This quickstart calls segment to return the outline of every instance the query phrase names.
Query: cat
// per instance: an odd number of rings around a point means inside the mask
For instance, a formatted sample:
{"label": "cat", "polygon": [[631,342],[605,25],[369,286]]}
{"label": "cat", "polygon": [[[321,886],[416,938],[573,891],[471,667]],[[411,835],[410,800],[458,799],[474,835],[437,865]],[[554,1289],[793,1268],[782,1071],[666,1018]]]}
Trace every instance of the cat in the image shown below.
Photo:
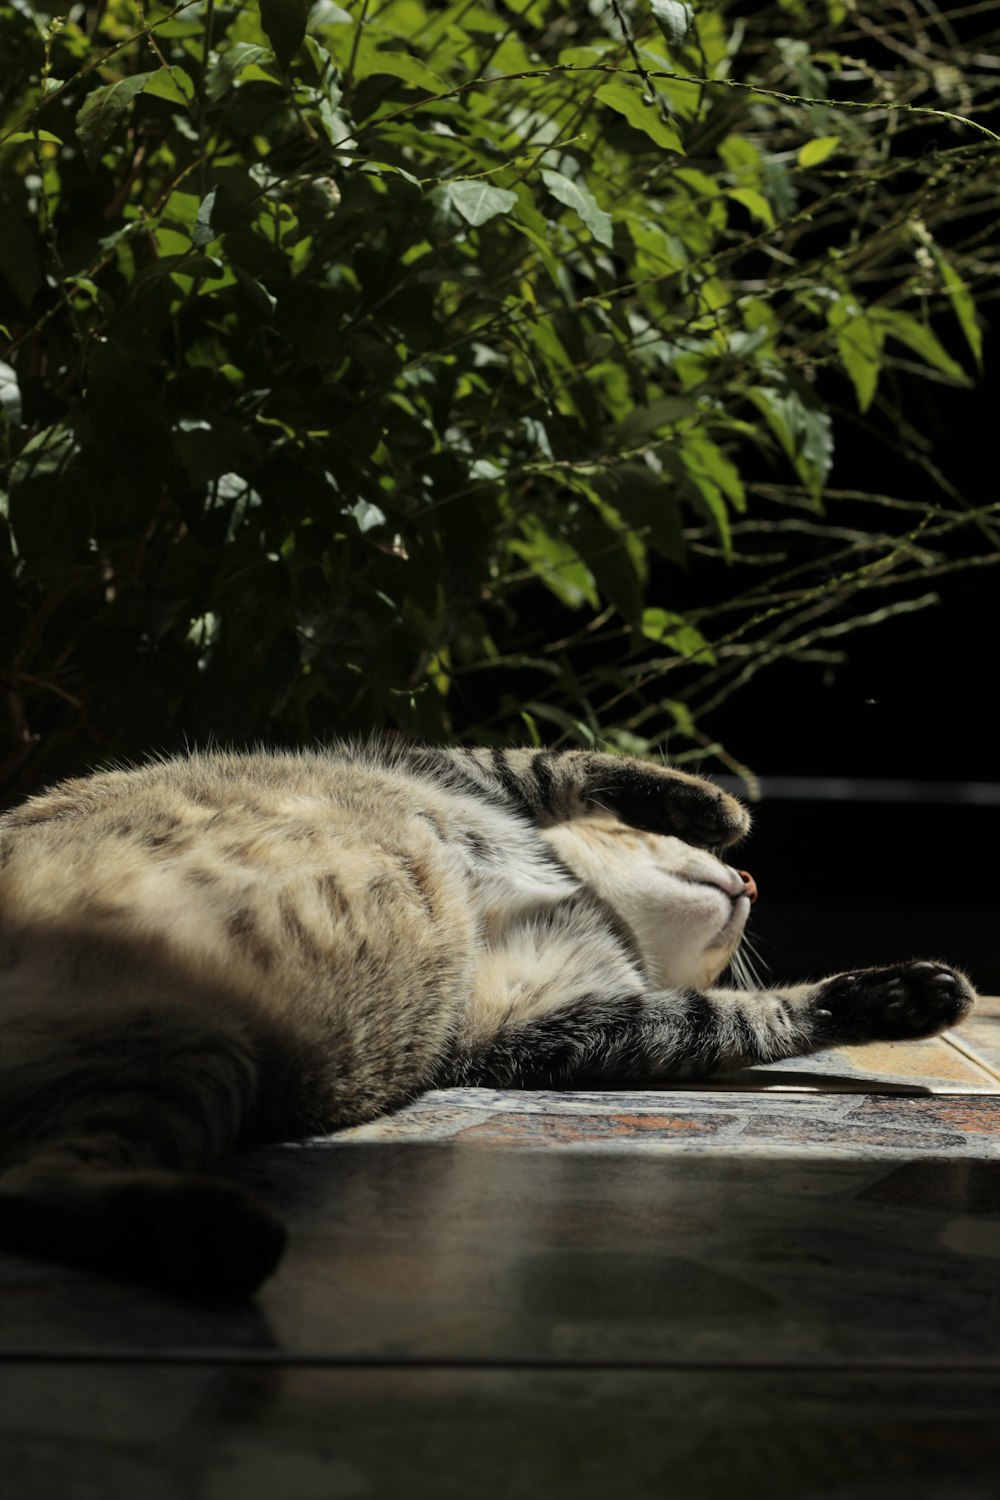
{"label": "cat", "polygon": [[757,992],[713,987],[738,948],[756,891],[753,879],[711,853],[744,837],[750,821],[741,803],[705,780],[663,764],[581,749],[455,749],[379,743],[300,753],[199,753],[63,782],[0,817],[0,1040],[0,1244],[202,1296],[250,1295],[277,1266],[285,1229],[265,1205],[210,1170],[236,1145],[322,1135],[394,1110],[432,1086],[590,1087],[621,1082],[658,1085],[848,1043],[928,1036],[962,1019],[975,995],[964,976],[938,963],[912,962]]}

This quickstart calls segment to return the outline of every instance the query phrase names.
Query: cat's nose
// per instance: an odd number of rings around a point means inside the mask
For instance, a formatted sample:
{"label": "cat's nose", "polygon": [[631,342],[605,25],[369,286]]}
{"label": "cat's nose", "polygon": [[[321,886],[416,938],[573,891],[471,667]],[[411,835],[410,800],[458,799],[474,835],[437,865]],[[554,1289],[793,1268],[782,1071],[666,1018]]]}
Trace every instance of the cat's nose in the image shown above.
{"label": "cat's nose", "polygon": [[740,869],[736,873],[740,876],[744,883],[744,893],[752,903],[756,902],[758,895],[758,888],[753,876],[749,872]]}

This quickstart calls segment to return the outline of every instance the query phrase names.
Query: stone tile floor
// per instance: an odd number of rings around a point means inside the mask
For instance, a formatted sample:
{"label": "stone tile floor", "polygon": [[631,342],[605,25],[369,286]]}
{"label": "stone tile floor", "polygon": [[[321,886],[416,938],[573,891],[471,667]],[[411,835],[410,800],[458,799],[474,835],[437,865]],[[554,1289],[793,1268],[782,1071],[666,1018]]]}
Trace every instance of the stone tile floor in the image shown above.
{"label": "stone tile floor", "polygon": [[862,1049],[746,1073],[720,1087],[607,1093],[436,1092],[389,1119],[326,1140],[244,1154],[233,1171],[287,1215],[294,1235],[285,1266],[252,1305],[202,1307],[57,1266],[0,1256],[0,1483],[11,1500],[378,1500],[524,1500],[760,1497],[806,1500],[1000,1500],[1000,1002],[986,1002],[973,1021],[936,1043]]}

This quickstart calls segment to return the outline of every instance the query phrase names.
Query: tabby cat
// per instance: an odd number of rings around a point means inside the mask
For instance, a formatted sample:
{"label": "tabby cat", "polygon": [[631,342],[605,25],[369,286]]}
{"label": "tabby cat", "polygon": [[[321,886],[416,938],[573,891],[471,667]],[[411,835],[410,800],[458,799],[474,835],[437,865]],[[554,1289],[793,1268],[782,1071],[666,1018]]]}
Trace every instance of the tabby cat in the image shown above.
{"label": "tabby cat", "polygon": [[310,1137],[373,1118],[433,1086],[554,1087],[668,1081],[811,1052],[833,1044],[927,1036],[960,1020],[974,997],[964,977],[937,963],[916,962],[756,992],[712,987],[738,948],[756,890],[752,879],[707,851],[741,839],[750,823],[740,803],[705,781],[667,766],[587,751],[453,749],[378,745],[307,753],[203,753],[65,782],[0,817],[0,1134],[7,1162],[0,1180],[0,1243],[203,1295],[250,1294],[277,1265],[285,1230],[261,1203],[224,1179],[203,1174],[236,1144]]}

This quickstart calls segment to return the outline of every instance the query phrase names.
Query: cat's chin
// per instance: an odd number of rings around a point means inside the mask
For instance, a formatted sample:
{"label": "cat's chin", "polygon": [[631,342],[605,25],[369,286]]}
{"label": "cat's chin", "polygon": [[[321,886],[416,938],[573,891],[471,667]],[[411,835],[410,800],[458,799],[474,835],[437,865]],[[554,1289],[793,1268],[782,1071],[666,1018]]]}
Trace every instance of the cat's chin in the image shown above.
{"label": "cat's chin", "polygon": [[729,961],[738,946],[750,914],[751,901],[748,895],[740,895],[733,901],[732,908],[721,930],[707,949],[707,953],[724,952],[725,957],[722,967]]}
{"label": "cat's chin", "polygon": [[748,896],[744,895],[736,898],[722,927],[703,951],[700,961],[690,974],[681,979],[673,974],[670,978],[671,983],[700,989],[714,984],[729,965],[739,949],[750,911],[751,902]]}

